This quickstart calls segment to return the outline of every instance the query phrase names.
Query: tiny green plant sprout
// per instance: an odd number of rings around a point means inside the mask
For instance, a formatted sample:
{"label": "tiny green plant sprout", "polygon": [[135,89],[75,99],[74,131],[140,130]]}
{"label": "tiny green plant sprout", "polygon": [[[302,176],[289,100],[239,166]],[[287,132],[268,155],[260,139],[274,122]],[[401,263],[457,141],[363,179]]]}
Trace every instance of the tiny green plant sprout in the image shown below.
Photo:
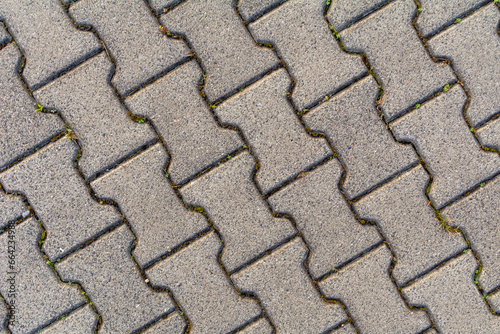
{"label": "tiny green plant sprout", "polygon": [[37,107],[36,111],[41,111],[39,112],[43,111],[43,106],[37,103]]}
{"label": "tiny green plant sprout", "polygon": [[484,187],[485,186],[485,182],[482,182],[480,185],[480,187]]}
{"label": "tiny green plant sprout", "polygon": [[449,90],[450,86],[449,84],[446,84],[443,89],[444,92],[447,92]]}
{"label": "tiny green plant sprout", "polygon": [[456,23],[460,23],[461,21],[460,17],[459,19],[458,17],[456,20]]}
{"label": "tiny green plant sprout", "polygon": [[420,104],[416,104],[415,107],[417,109],[421,108],[420,107]]}
{"label": "tiny green plant sprout", "polygon": [[419,13],[423,11],[423,8],[418,8],[418,11]]}

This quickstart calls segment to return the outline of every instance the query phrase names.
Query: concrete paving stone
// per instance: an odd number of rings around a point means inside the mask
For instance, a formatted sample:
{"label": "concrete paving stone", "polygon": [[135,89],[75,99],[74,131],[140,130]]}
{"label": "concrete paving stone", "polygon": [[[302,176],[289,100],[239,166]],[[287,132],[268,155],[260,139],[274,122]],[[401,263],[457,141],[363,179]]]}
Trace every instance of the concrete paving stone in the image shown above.
{"label": "concrete paving stone", "polygon": [[34,93],[35,98],[43,105],[50,109],[57,109],[62,115],[76,136],[82,148],[82,156],[78,164],[85,178],[91,178],[98,172],[110,167],[142,146],[152,142],[157,138],[154,132],[147,124],[140,124],[133,121],[129,116],[127,111],[118,99],[108,81],[113,65],[104,52],[59,78]]}
{"label": "concrete paving stone", "polygon": [[331,160],[326,164],[315,169],[301,178],[293,182],[272,195],[268,200],[274,212],[290,214],[294,219],[297,227],[310,249],[308,264],[312,277],[316,279],[339,267],[344,263],[358,256],[382,240],[375,227],[371,225],[361,225],[355,218],[338,187],[343,171],[340,163],[336,160]]}
{"label": "concrete paving stone", "polygon": [[333,0],[326,15],[327,19],[334,29],[338,32],[350,25],[361,19],[365,16],[376,10],[389,1],[387,0],[365,0],[361,1],[343,0]]}
{"label": "concrete paving stone", "polygon": [[256,262],[248,266],[231,277],[236,286],[243,292],[256,294],[279,333],[322,333],[347,320],[347,316],[339,304],[330,304],[323,300],[321,296],[314,286],[303,265],[308,251],[302,240],[297,237]]}
{"label": "concrete paving stone", "polygon": [[191,333],[227,333],[233,331],[256,318],[261,312],[260,308],[255,300],[245,298],[239,295],[232,285],[226,274],[218,262],[218,255],[223,247],[221,240],[213,231],[165,259],[152,267],[147,269],[146,274],[153,285],[169,289],[185,314],[191,320]]}
{"label": "concrete paving stone", "polygon": [[243,19],[247,22],[251,22],[259,16],[269,11],[283,3],[288,0],[238,0],[237,7],[238,11]]}
{"label": "concrete paving stone", "polygon": [[479,140],[482,145],[489,148],[493,148],[500,152],[500,118],[488,122],[483,128],[476,130],[476,134]]}
{"label": "concrete paving stone", "polygon": [[161,144],[158,143],[105,175],[92,182],[91,186],[98,197],[112,200],[116,202],[129,223],[137,239],[135,248],[133,252],[134,257],[141,267],[145,267],[153,261],[209,227],[208,223],[201,213],[187,211],[182,202],[177,196],[164,174],[164,168],[168,160],[168,156]]}
{"label": "concrete paving stone", "polygon": [[180,189],[184,202],[189,205],[203,207],[214,226],[221,234],[224,241],[224,249],[221,256],[221,261],[228,271],[231,272],[297,233],[288,219],[274,217],[252,180],[255,163],[248,151],[244,151],[208,173],[196,179]]}
{"label": "concrete paving stone", "polygon": [[436,329],[432,328],[429,329],[422,333],[425,334],[439,334]]}
{"label": "concrete paving stone", "polygon": [[126,95],[154,77],[172,68],[179,63],[185,60],[190,51],[184,41],[169,38],[160,32],[158,20],[152,14],[144,0],[136,0],[124,2],[119,0],[81,0],[69,8],[69,12],[77,24],[91,26],[96,29],[99,36],[103,41],[107,50],[116,62],[116,71],[111,81],[121,95]]}
{"label": "concrete paving stone", "polygon": [[390,121],[411,107],[425,99],[456,79],[449,65],[434,63],[421,42],[412,24],[413,18],[417,8],[413,0],[399,0],[391,3],[340,33],[341,39],[348,51],[360,52],[365,54],[383,88],[384,93],[381,101],[381,105],[386,120]]}
{"label": "concrete paving stone", "polygon": [[325,134],[336,151],[340,160],[345,164],[347,172],[342,188],[350,199],[361,195],[378,184],[418,162],[418,157],[410,146],[396,143],[386,128],[386,124],[381,120],[375,107],[375,102],[378,96],[378,89],[376,81],[370,76],[368,76],[314,109],[303,117],[305,124],[313,131],[321,132]]}
{"label": "concrete paving stone", "polygon": [[347,308],[356,326],[361,333],[419,333],[431,325],[427,315],[422,311],[409,309],[389,276],[389,269],[393,257],[387,246],[383,244],[340,270],[319,283],[319,287],[326,298],[340,300]]}
{"label": "concrete paving stone", "polygon": [[451,233],[444,230],[437,219],[434,211],[428,202],[425,192],[430,178],[420,165],[404,173],[354,204],[354,208],[360,218],[375,222],[390,245],[397,259],[393,274],[394,279],[399,286],[405,285],[411,280],[424,273],[450,257],[464,250],[467,246],[460,233]]}
{"label": "concrete paving stone", "polygon": [[11,41],[11,37],[10,35],[5,28],[1,22],[0,23],[0,47],[4,44],[8,43]]}
{"label": "concrete paving stone", "polygon": [[7,329],[7,324],[9,313],[8,315],[8,310],[4,302],[3,297],[0,304],[0,334],[9,334],[8,330]]}
{"label": "concrete paving stone", "polygon": [[500,93],[500,69],[498,65],[500,61],[500,38],[498,34],[498,26],[500,19],[500,10],[495,4],[491,3],[462,20],[459,24],[454,25],[427,41],[430,53],[435,56],[451,60],[454,69],[470,94],[470,105],[466,111],[466,115],[473,126],[476,127],[492,116],[500,111],[500,101],[498,97]]}
{"label": "concrete paving stone", "polygon": [[295,105],[300,111],[322,100],[328,95],[347,85],[355,79],[367,73],[367,69],[359,55],[351,55],[342,51],[324,18],[325,0],[290,0],[248,26],[251,33],[258,42],[274,45],[278,53],[284,61],[290,74],[296,81],[291,95]]}
{"label": "concrete paving stone", "polygon": [[8,224],[17,220],[24,216],[26,216],[30,213],[23,201],[21,197],[17,196],[7,195],[0,189],[0,230],[3,230]]}
{"label": "concrete paving stone", "polygon": [[17,68],[21,60],[21,56],[14,42],[10,44],[0,50],[0,113],[2,116],[2,121],[0,124],[0,169],[4,169],[7,165],[22,156],[27,154],[37,146],[49,141],[51,138],[64,130],[64,124],[57,115],[47,114],[36,111],[37,105],[24,86],[18,75]]}
{"label": "concrete paving stone", "polygon": [[255,180],[265,194],[298,174],[302,171],[320,162],[328,156],[333,154],[323,138],[315,138],[308,135],[296,116],[294,111],[286,97],[291,82],[285,70],[281,69],[267,76],[253,85],[222,103],[215,111],[221,122],[239,127],[251,148],[260,165]]}
{"label": "concrete paving stone", "polygon": [[495,313],[498,315],[500,314],[500,290],[495,293],[487,297],[487,300],[490,305]]}
{"label": "concrete paving stone", "polygon": [[174,183],[178,184],[184,182],[209,166],[222,159],[242,146],[241,139],[235,131],[221,128],[215,121],[213,115],[209,110],[206,101],[200,96],[199,85],[203,73],[194,59],[166,75],[152,84],[142,89],[125,100],[126,104],[132,113],[150,119],[164,141],[171,155],[172,159],[167,171]]}
{"label": "concrete paving stone", "polygon": [[23,71],[23,76],[32,91],[64,71],[94,54],[102,47],[98,40],[91,32],[77,30],[63,8],[60,2],[56,0],[32,0],[28,1],[4,0],[0,6],[0,20],[4,21],[10,32],[26,58],[26,65]]}
{"label": "concrete paving stone", "polygon": [[83,243],[95,237],[111,226],[116,224],[122,219],[114,207],[104,205],[100,205],[92,199],[88,190],[73,164],[78,152],[78,147],[66,137],[62,137],[24,160],[15,166],[0,174],[0,181],[8,192],[15,193],[20,193],[26,196],[28,201],[48,232],[42,248],[52,262],[71,251]]}
{"label": "concrete paving stone", "polygon": [[482,150],[463,117],[462,110],[467,98],[461,86],[457,84],[446,93],[441,94],[423,105],[395,121],[391,125],[394,136],[401,141],[412,142],[425,163],[433,179],[429,193],[430,198],[439,209],[484,180],[489,178],[500,171],[500,158],[497,154]]}
{"label": "concrete paving stone", "polygon": [[98,322],[98,317],[90,306],[88,304],[83,307],[71,313],[65,318],[58,321],[40,332],[40,333],[45,334],[89,334],[94,333]]}
{"label": "concrete paving stone", "polygon": [[185,332],[187,325],[184,319],[178,312],[174,312],[174,313],[166,318],[161,320],[142,333],[147,334],[166,334],[164,333],[173,334],[181,334]]}
{"label": "concrete paving stone", "polygon": [[268,320],[264,318],[261,318],[261,319],[253,323],[247,327],[240,331],[238,331],[238,333],[243,334],[271,334],[273,333],[273,329]]}
{"label": "concrete paving stone", "polygon": [[426,275],[402,290],[404,296],[410,304],[420,307],[425,307],[429,313],[438,331],[442,333],[500,333],[500,318],[492,314],[481,294],[474,283],[474,272],[479,267],[471,251],[447,262],[445,265]]}
{"label": "concrete paving stone", "polygon": [[0,246],[2,250],[0,257],[0,265],[2,269],[2,278],[0,282],[0,292],[10,306],[14,305],[15,309],[9,320],[14,322],[9,325],[10,333],[31,333],[55,320],[61,316],[84,304],[85,300],[80,294],[77,288],[62,283],[43,257],[38,244],[42,236],[42,229],[34,218],[30,218],[0,235]]}
{"label": "concrete paving stone", "polygon": [[167,293],[157,293],[150,289],[144,281],[137,267],[130,254],[131,247],[134,240],[134,236],[126,225],[122,225],[111,232],[97,239],[84,248],[73,253],[62,261],[55,264],[55,268],[63,281],[79,282],[102,317],[102,324],[98,333],[132,333],[165,314],[173,312],[175,306]]}
{"label": "concrete paving stone", "polygon": [[347,323],[346,325],[342,325],[341,327],[337,329],[332,331],[330,334],[357,334],[357,332],[355,328],[352,324],[353,323]]}
{"label": "concrete paving stone", "polygon": [[156,14],[160,15],[166,11],[167,9],[172,7],[182,2],[184,0],[147,0],[149,7],[151,7]]}
{"label": "concrete paving stone", "polygon": [[205,82],[204,91],[209,101],[216,101],[233,92],[245,84],[256,79],[267,72],[278,64],[278,59],[272,50],[257,46],[245,27],[234,6],[234,0],[209,0],[205,1],[193,0],[188,0],[161,16],[160,21],[167,30],[175,34],[180,34],[186,37],[193,51],[199,58],[207,76]]}

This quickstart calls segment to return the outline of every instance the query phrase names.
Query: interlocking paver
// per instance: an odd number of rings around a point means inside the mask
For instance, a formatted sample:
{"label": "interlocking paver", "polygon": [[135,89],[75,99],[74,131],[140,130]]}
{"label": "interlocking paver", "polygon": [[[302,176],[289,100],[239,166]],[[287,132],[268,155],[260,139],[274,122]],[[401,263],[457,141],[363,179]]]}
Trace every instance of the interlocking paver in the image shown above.
{"label": "interlocking paver", "polygon": [[339,304],[329,304],[322,299],[319,293],[315,288],[303,265],[307,255],[307,248],[300,238],[296,238],[275,250],[261,259],[245,268],[231,277],[237,287],[246,292],[255,294],[262,302],[264,308],[275,325],[278,332],[287,333],[322,333],[348,319]]}
{"label": "interlocking paver", "polygon": [[267,319],[263,318],[261,318],[261,319],[257,321],[240,331],[237,333],[244,334],[271,334],[273,333],[273,329],[271,325],[269,323]]}
{"label": "interlocking paver", "polygon": [[6,0],[0,3],[0,20],[4,21],[10,32],[26,58],[26,64],[23,73],[29,87],[34,89],[71,67],[89,57],[100,49],[101,45],[92,33],[77,30],[64,10],[60,2],[56,0],[34,0],[28,1]]}
{"label": "interlocking paver", "polygon": [[217,260],[223,246],[221,241],[214,232],[210,233],[145,271],[153,285],[170,289],[191,323],[191,333],[226,333],[236,329],[255,318],[262,312],[255,301],[239,296]]}
{"label": "interlocking paver", "polygon": [[477,130],[476,133],[481,144],[486,147],[493,148],[500,152],[500,118],[493,120],[488,123],[483,127]]}
{"label": "interlocking paver", "polygon": [[7,329],[7,324],[9,313],[8,315],[8,310],[4,302],[3,297],[0,304],[0,333],[3,334],[9,334],[8,330]]}
{"label": "interlocking paver", "polygon": [[0,188],[0,229],[2,229],[8,224],[24,216],[30,214],[23,202],[21,197],[17,196],[7,195]]}
{"label": "interlocking paver", "polygon": [[386,124],[379,118],[375,106],[375,102],[378,95],[378,88],[376,82],[372,77],[368,76],[314,109],[304,116],[304,123],[313,131],[318,131],[323,133],[327,136],[338,155],[340,160],[345,164],[347,173],[342,188],[350,199],[361,195],[378,184],[418,162],[418,158],[412,148],[396,143],[386,128]]}
{"label": "interlocking paver", "polygon": [[74,167],[73,163],[78,153],[78,147],[66,137],[62,137],[24,160],[15,166],[0,174],[0,181],[8,192],[15,193],[20,193],[26,196],[30,204],[47,230],[47,237],[42,248],[47,254],[50,260],[54,261],[100,233],[121,220],[120,216],[113,207],[100,205],[92,199],[88,190]]}
{"label": "interlocking paver", "polygon": [[474,273],[478,265],[471,251],[451,260],[441,267],[402,290],[403,294],[410,304],[425,307],[431,317],[439,332],[444,333],[500,333],[500,319],[492,314],[474,283]]}
{"label": "interlocking paver", "polygon": [[449,92],[440,95],[400,118],[391,124],[394,135],[401,141],[412,142],[425,163],[433,179],[429,193],[431,199],[439,209],[471,188],[500,171],[500,157],[495,153],[483,151],[475,139],[463,117],[462,110],[467,98],[461,86],[457,84],[451,88]]}
{"label": "interlocking paver", "polygon": [[419,310],[410,310],[406,305],[389,275],[389,269],[393,256],[385,244],[384,244],[349,264],[323,281],[319,283],[320,289],[326,298],[340,300],[346,307],[361,333],[418,333],[430,326],[430,322],[425,313]]}
{"label": "interlocking paver", "polygon": [[130,224],[137,239],[133,255],[141,267],[148,265],[152,261],[175,248],[198,233],[208,229],[209,225],[203,216],[197,212],[189,212],[184,208],[182,203],[173,190],[163,171],[169,158],[160,143],[159,143],[91,183],[92,187],[99,198],[109,198],[116,202]]}
{"label": "interlocking paver", "polygon": [[269,11],[273,8],[287,1],[288,0],[240,0],[237,7],[238,11],[242,17],[246,22],[250,22],[259,16]]}
{"label": "interlocking paver", "polygon": [[142,333],[147,334],[166,334],[164,333],[173,334],[180,334],[184,333],[187,326],[186,322],[183,318],[178,312],[174,312],[173,314],[168,316],[167,318],[162,320],[154,325]]}
{"label": "interlocking paver", "polygon": [[2,45],[7,43],[11,41],[11,37],[5,29],[2,23],[0,21],[0,49]]}
{"label": "interlocking paver", "polygon": [[397,0],[372,14],[340,33],[341,39],[348,51],[361,52],[365,54],[382,86],[384,93],[381,102],[381,106],[387,120],[392,120],[406,110],[428,97],[447,84],[456,80],[450,67],[445,64],[434,63],[424,47],[412,25],[412,21],[416,8],[414,0]]}
{"label": "interlocking paver", "polygon": [[323,16],[325,0],[290,0],[264,16],[255,22],[249,25],[249,29],[253,36],[260,42],[274,45],[278,53],[284,61],[290,74],[296,80],[291,96],[297,108],[301,110],[319,101],[367,72],[360,56],[348,54],[342,51],[330,30]]}
{"label": "interlocking paver", "polygon": [[362,1],[342,0],[333,0],[331,3],[326,16],[330,23],[337,32],[342,30],[351,24],[359,20],[363,17],[374,11],[384,4],[388,2],[388,0],[366,0]]}
{"label": "interlocking paver", "polygon": [[252,175],[256,164],[247,150],[180,189],[183,199],[188,205],[204,207],[213,224],[220,232],[224,241],[224,249],[221,256],[221,261],[227,270],[231,272],[290,237],[296,232],[287,219],[274,217],[252,181]]}
{"label": "interlocking paver", "polygon": [[71,313],[66,317],[62,319],[51,325],[39,333],[46,334],[74,334],[78,333],[83,334],[89,334],[94,333],[98,322],[98,317],[89,305],[87,305]]}
{"label": "interlocking paver", "polygon": [[347,203],[340,192],[338,186],[342,173],[342,168],[337,160],[331,160],[326,165],[318,167],[304,177],[299,179],[276,192],[268,200],[274,211],[289,214],[294,218],[298,229],[301,233],[311,252],[308,261],[308,266],[313,278],[320,277],[346,262],[356,257],[381,241],[381,237],[374,226],[368,225],[363,226],[356,220]]}
{"label": "interlocking paver", "polygon": [[337,329],[331,332],[331,334],[356,334],[357,332],[352,323],[348,323],[347,325],[344,325]]}
{"label": "interlocking paver", "polygon": [[500,314],[500,290],[495,293],[489,296],[488,297],[487,299],[494,312],[496,312],[497,315]]}
{"label": "interlocking paver", "polygon": [[465,114],[473,126],[477,126],[500,111],[500,102],[498,98],[500,91],[500,69],[498,65],[500,61],[500,37],[498,33],[498,26],[500,19],[500,10],[495,4],[491,3],[467,17],[460,23],[453,26],[437,35],[428,41],[429,50],[434,56],[450,59],[454,69],[470,94],[470,104]]}
{"label": "interlocking paver", "polygon": [[128,115],[126,110],[120,102],[108,82],[108,78],[113,66],[104,52],[83,64],[34,93],[35,98],[43,105],[51,109],[57,109],[62,115],[76,136],[82,148],[82,156],[78,163],[79,167],[86,178],[91,178],[98,172],[110,167],[124,157],[156,139],[156,135],[148,125],[135,123]]}
{"label": "interlocking paver", "polygon": [[[119,0],[80,0],[75,5],[71,6],[69,12],[78,25],[89,25],[95,28],[100,38],[104,41],[107,50],[116,62],[116,71],[111,81],[121,95],[126,95],[147,81],[183,61],[190,52],[182,40],[168,38],[160,32],[158,20],[152,15],[144,0],[136,0],[124,2]],[[120,17],[119,21],[115,17]]]}
{"label": "interlocking paver", "polygon": [[181,66],[164,77],[151,84],[125,100],[132,113],[150,119],[162,137],[172,157],[168,170],[169,175],[175,183],[181,183],[244,145],[235,131],[224,129],[218,126],[208,108],[207,104],[200,95],[199,86],[202,73],[195,60]]}
{"label": "interlocking paver", "polygon": [[184,0],[148,0],[148,4],[153,10],[156,14],[160,15],[160,14],[165,12],[167,9],[172,7],[182,2]]}

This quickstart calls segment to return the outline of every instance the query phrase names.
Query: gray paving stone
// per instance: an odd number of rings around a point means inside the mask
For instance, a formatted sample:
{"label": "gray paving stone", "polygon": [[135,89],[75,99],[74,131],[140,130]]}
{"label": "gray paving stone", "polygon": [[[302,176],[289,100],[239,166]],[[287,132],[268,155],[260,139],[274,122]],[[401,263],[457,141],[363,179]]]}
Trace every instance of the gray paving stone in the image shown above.
{"label": "gray paving stone", "polygon": [[0,231],[10,223],[13,222],[30,213],[27,208],[20,196],[7,195],[0,188]]}
{"label": "gray paving stone", "polygon": [[178,312],[174,312],[173,314],[168,316],[167,318],[163,319],[142,333],[147,334],[166,334],[164,333],[173,334],[180,334],[184,333],[187,326],[186,322],[183,318]]}
{"label": "gray paving stone", "polygon": [[9,334],[8,330],[7,329],[7,324],[9,313],[8,315],[8,310],[4,302],[3,297],[0,304],[0,333],[3,334]]}
{"label": "gray paving stone", "polygon": [[423,168],[419,165],[363,198],[358,202],[354,204],[354,209],[359,214],[360,218],[375,222],[390,245],[397,259],[395,267],[392,274],[397,284],[401,286],[406,284],[413,279],[429,270],[433,267],[465,249],[467,245],[460,233],[450,233],[441,228],[434,211],[428,203],[425,191],[430,179]]}
{"label": "gray paving stone", "polygon": [[303,170],[311,167],[332,154],[324,138],[316,138],[308,136],[298,119],[285,94],[288,92],[291,82],[285,70],[280,69],[222,103],[215,111],[221,122],[239,127],[252,149],[254,156],[258,159],[260,166],[255,179],[263,192],[267,193],[289,179],[297,175]]}
{"label": "gray paving stone", "polygon": [[444,333],[500,333],[500,318],[493,315],[490,311],[485,301],[474,283],[474,273],[478,265],[471,251],[449,261],[443,266],[421,278],[411,285],[402,290],[403,294],[408,302],[413,305],[426,308],[439,332]]}
{"label": "gray paving stone", "polygon": [[463,117],[462,110],[467,98],[461,86],[457,84],[446,93],[441,94],[423,105],[400,118],[391,124],[394,135],[401,141],[412,142],[425,163],[433,179],[429,193],[430,199],[440,208],[486,179],[491,177],[500,170],[500,158],[497,154],[482,150],[473,135]]}
{"label": "gray paving stone", "polygon": [[255,318],[262,312],[254,300],[241,297],[235,290],[218,261],[218,255],[223,246],[221,241],[214,232],[210,233],[165,259],[147,270],[146,274],[153,285],[169,289],[184,312],[191,322],[191,333],[226,333],[234,330]]}
{"label": "gray paving stone", "polygon": [[18,75],[17,68],[21,60],[21,56],[15,44],[11,43],[0,50],[0,113],[2,116],[2,121],[0,124],[0,169],[2,169],[19,157],[27,154],[37,146],[49,141],[51,138],[64,130],[64,125],[60,119],[55,115],[36,112],[37,104],[28,93]]}
{"label": "gray paving stone", "polygon": [[305,124],[313,131],[322,132],[328,137],[340,160],[346,165],[347,174],[342,188],[351,199],[361,195],[378,184],[418,162],[418,157],[410,146],[396,143],[386,128],[386,124],[379,118],[375,105],[378,94],[378,88],[376,82],[372,77],[368,76],[314,109],[303,117]]}
{"label": "gray paving stone", "polygon": [[87,305],[71,313],[66,317],[62,319],[51,325],[39,333],[46,334],[89,334],[94,333],[98,322],[98,317],[88,303]]}
{"label": "gray paving stone", "polygon": [[430,326],[430,322],[425,313],[419,310],[409,310],[389,275],[389,269],[392,259],[392,255],[387,246],[384,244],[356,260],[319,283],[319,287],[326,298],[340,300],[347,308],[357,327],[361,333],[418,333]]}
{"label": "gray paving stone", "polygon": [[338,186],[343,171],[338,160],[331,160],[325,165],[319,167],[283,188],[267,199],[275,212],[290,214],[294,218],[297,228],[301,233],[310,250],[308,262],[308,267],[314,279],[322,276],[346,262],[358,256],[382,240],[375,227],[371,225],[362,225],[356,220],[347,203],[340,192]]}
{"label": "gray paving stone", "polygon": [[425,334],[439,334],[436,329],[432,328],[430,329],[429,329],[422,333]]}
{"label": "gray paving stone", "polygon": [[259,16],[271,10],[275,7],[287,1],[288,0],[238,0],[237,7],[238,11],[243,19],[247,22],[251,22]]}
{"label": "gray paving stone", "polygon": [[23,76],[31,89],[35,89],[69,68],[91,56],[102,48],[93,33],[77,30],[64,10],[60,2],[56,0],[32,0],[28,1],[4,0],[0,6],[0,20],[4,21],[10,32],[26,58],[26,65],[23,71]]}
{"label": "gray paving stone", "polygon": [[171,155],[172,159],[167,171],[175,184],[182,183],[199,172],[235,151],[243,145],[238,134],[234,131],[224,129],[217,125],[205,101],[201,96],[199,90],[199,84],[202,76],[202,72],[197,63],[193,60],[171,72],[165,76],[126,99],[125,102],[132,113],[150,119],[163,139]]}
{"label": "gray paving stone", "polygon": [[13,193],[20,193],[26,196],[28,201],[43,224],[47,231],[47,236],[42,248],[52,262],[99,234],[106,229],[120,221],[121,217],[113,207],[100,205],[92,199],[86,186],[74,167],[73,163],[78,151],[78,147],[66,137],[62,137],[24,160],[15,166],[0,174],[0,180],[7,191]]}
{"label": "gray paving stone", "polygon": [[500,118],[488,122],[484,127],[477,130],[476,133],[481,144],[486,147],[493,148],[500,152]]}
{"label": "gray paving stone", "polygon": [[380,81],[384,92],[381,102],[381,106],[387,120],[392,120],[406,110],[425,99],[446,85],[456,80],[451,68],[447,65],[434,63],[421,42],[412,24],[413,18],[416,10],[416,6],[413,0],[399,0],[393,2],[347,29],[339,35],[347,50],[364,53],[372,66],[375,74]]}
{"label": "gray paving stone", "polygon": [[91,178],[98,172],[110,167],[142,146],[151,142],[156,139],[156,135],[148,125],[135,123],[128,115],[126,110],[118,99],[108,81],[113,66],[105,53],[101,53],[70,72],[34,93],[35,98],[44,106],[59,111],[75,134],[82,149],[82,156],[78,163],[79,167],[86,178]]}
{"label": "gray paving stone", "polygon": [[307,248],[301,239],[297,237],[251,265],[231,276],[234,283],[243,292],[255,294],[261,301],[264,308],[274,324],[279,333],[321,333],[336,326],[348,318],[339,304],[329,304],[324,301],[314,286],[303,265],[307,255]]}
{"label": "gray paving stone", "polygon": [[240,331],[238,331],[238,333],[243,334],[271,334],[273,333],[273,329],[268,320],[264,318],[261,318],[261,319],[255,322],[249,326]]}
{"label": "gray paving stone", "polygon": [[11,40],[11,36],[10,36],[5,28],[1,22],[0,23],[0,47],[4,44],[9,43]]}
{"label": "gray paving stone", "polygon": [[207,76],[204,89],[208,99],[213,102],[235,91],[245,84],[256,79],[277,65],[278,60],[273,51],[267,48],[258,47],[247,31],[236,11],[233,0],[209,0],[205,1],[193,0],[188,0],[163,15],[160,19],[163,26],[173,33],[184,35],[188,40],[193,51],[199,58]]}
{"label": "gray paving stone", "polygon": [[349,0],[336,0],[332,1],[326,16],[331,25],[334,27],[335,31],[339,32],[348,26],[354,23],[370,13],[374,11],[384,4],[388,2],[388,0],[355,0],[357,1]]}
{"label": "gray paving stone", "polygon": [[221,234],[224,241],[224,249],[221,256],[221,261],[228,271],[232,272],[254,258],[282,242],[296,233],[290,222],[284,218],[275,218],[255,186],[252,179],[255,163],[248,151],[244,151],[208,173],[191,182],[179,190],[185,203],[191,206],[202,206],[215,227]]}
{"label": "gray paving stone", "polygon": [[352,323],[348,323],[345,325],[343,325],[339,328],[331,332],[331,334],[357,334],[357,332]]}
{"label": "gray paving stone", "polygon": [[133,252],[134,257],[141,267],[146,266],[159,257],[170,251],[198,233],[210,227],[201,213],[187,211],[164,175],[164,167],[169,159],[162,145],[158,143],[105,175],[92,182],[91,186],[100,198],[111,199],[117,203],[130,224],[137,239],[135,248]]}
{"label": "gray paving stone", "polygon": [[462,20],[462,22],[449,28],[431,39],[427,43],[429,50],[434,56],[450,59],[456,72],[470,94],[470,104],[465,114],[475,128],[487,119],[500,111],[500,101],[498,97],[500,93],[500,69],[498,65],[500,61],[500,40],[497,30],[500,19],[500,10],[495,4],[491,3]]}
{"label": "gray paving stone", "polygon": [[79,250],[55,265],[56,270],[64,281],[79,282],[103,319],[99,333],[131,333],[136,331],[152,321],[174,310],[174,305],[167,293],[155,293],[144,282],[130,254],[131,246],[135,238],[125,224],[109,233],[99,238],[84,248]]}
{"label": "gray paving stone", "polygon": [[69,12],[77,24],[91,26],[96,29],[99,36],[103,41],[107,50],[116,62],[116,71],[111,81],[121,95],[126,95],[144,83],[163,72],[169,70],[184,60],[190,52],[184,41],[169,38],[160,32],[158,20],[152,14],[143,0],[136,0],[124,2],[119,0],[80,0],[75,5],[71,6]]}
{"label": "gray paving stone", "polygon": [[173,7],[174,6],[183,1],[184,0],[147,0],[147,3],[148,1],[150,7],[159,15],[165,12],[167,8]]}
{"label": "gray paving stone", "polygon": [[48,324],[64,314],[85,303],[85,299],[80,294],[76,287],[72,287],[59,281],[54,272],[46,262],[40,251],[38,243],[42,236],[42,229],[33,217],[20,224],[16,224],[14,228],[0,235],[0,246],[2,250],[0,257],[0,265],[2,269],[2,278],[0,282],[0,292],[9,305],[15,305],[15,311],[10,320],[14,322],[9,325],[10,333],[30,333]]}
{"label": "gray paving stone", "polygon": [[500,314],[500,290],[495,293],[491,295],[489,295],[487,299],[489,303],[493,310],[497,315]]}
{"label": "gray paving stone", "polygon": [[296,81],[291,95],[295,105],[300,111],[324,99],[325,95],[330,95],[366,73],[367,69],[359,55],[351,55],[342,51],[324,18],[325,0],[290,0],[248,26],[249,30],[258,42],[274,45],[278,53],[287,65],[287,70]]}

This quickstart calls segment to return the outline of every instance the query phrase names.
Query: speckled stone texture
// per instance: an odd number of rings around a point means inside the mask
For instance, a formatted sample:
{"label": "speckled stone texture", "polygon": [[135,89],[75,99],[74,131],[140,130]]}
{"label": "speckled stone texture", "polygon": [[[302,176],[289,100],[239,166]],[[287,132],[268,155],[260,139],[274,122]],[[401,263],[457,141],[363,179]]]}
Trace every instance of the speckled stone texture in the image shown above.
{"label": "speckled stone texture", "polygon": [[4,45],[3,44],[9,43],[12,40],[10,34],[5,30],[4,26],[0,23],[0,47]]}
{"label": "speckled stone texture", "polygon": [[283,3],[288,0],[239,0],[237,7],[238,11],[243,19],[247,22],[252,21],[261,15],[269,11]]}
{"label": "speckled stone texture", "polygon": [[476,133],[481,144],[485,147],[496,149],[500,153],[500,117],[489,122],[483,127],[477,130]]}
{"label": "speckled stone texture", "polygon": [[237,333],[244,334],[271,334],[273,333],[273,329],[271,325],[269,323],[267,319],[263,318],[260,318],[262,319],[256,321],[247,327],[246,327]]}
{"label": "speckled stone texture", "polygon": [[357,332],[355,328],[352,324],[353,323],[348,323],[344,325],[341,325],[341,327],[337,329],[332,331],[331,334],[356,334]]}
{"label": "speckled stone texture", "polygon": [[330,23],[337,32],[342,30],[352,24],[369,14],[388,2],[388,0],[332,0],[326,16]]}
{"label": "speckled stone texture", "polygon": [[8,310],[5,304],[3,299],[2,298],[0,305],[0,334],[9,334],[8,329],[7,331],[7,326],[8,316],[9,318]]}
{"label": "speckled stone texture", "polygon": [[0,229],[5,228],[8,224],[14,222],[22,217],[31,214],[23,202],[22,198],[18,196],[9,195],[5,194],[0,188]]}
{"label": "speckled stone texture", "polygon": [[492,309],[497,315],[500,314],[500,290],[488,296],[487,300]]}
{"label": "speckled stone texture", "polygon": [[87,304],[81,308],[71,313],[63,319],[59,320],[40,332],[40,333],[45,334],[75,334],[79,333],[84,334],[89,334],[94,333],[98,322],[98,318],[91,306]]}
{"label": "speckled stone texture", "polygon": [[174,312],[174,313],[166,318],[159,321],[149,328],[142,333],[147,334],[166,334],[164,333],[173,334],[181,334],[186,332],[187,325],[184,319],[178,312]]}

